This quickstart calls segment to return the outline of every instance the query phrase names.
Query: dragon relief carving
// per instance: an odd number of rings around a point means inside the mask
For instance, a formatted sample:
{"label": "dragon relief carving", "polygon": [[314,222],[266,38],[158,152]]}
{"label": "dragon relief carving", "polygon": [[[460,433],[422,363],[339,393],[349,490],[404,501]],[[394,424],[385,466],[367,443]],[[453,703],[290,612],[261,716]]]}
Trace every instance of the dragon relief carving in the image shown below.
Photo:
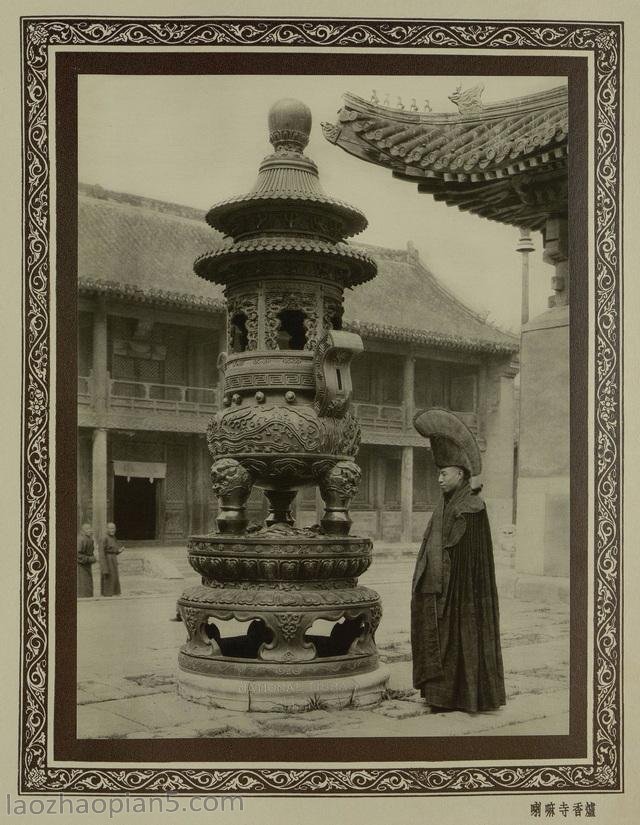
{"label": "dragon relief carving", "polygon": [[232,454],[296,453],[344,455],[354,456],[357,452],[361,436],[360,427],[354,416],[348,411],[343,418],[320,418],[311,407],[286,407],[261,405],[228,410],[215,414],[208,427],[207,439],[210,452],[214,457]]}

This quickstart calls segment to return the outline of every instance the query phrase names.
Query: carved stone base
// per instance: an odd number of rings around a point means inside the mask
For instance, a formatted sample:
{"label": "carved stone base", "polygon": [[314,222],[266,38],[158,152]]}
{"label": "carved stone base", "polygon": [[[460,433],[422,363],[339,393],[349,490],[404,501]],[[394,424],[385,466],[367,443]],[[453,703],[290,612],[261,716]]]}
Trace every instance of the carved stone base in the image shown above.
{"label": "carved stone base", "polygon": [[[357,584],[357,577],[371,562],[371,540],[361,537],[324,535],[315,528],[297,528],[281,522],[242,536],[220,535],[191,537],[189,549],[190,564],[202,575],[202,584],[188,588],[178,600],[178,608],[188,636],[179,653],[179,693],[187,698],[224,707],[246,709],[252,690],[258,694],[256,709],[310,709],[318,696],[325,704],[357,706],[355,695],[360,694],[360,705],[379,701],[388,674],[379,670],[375,634],[382,615],[381,599],[375,591]],[[378,674],[372,681],[369,674]]]}
{"label": "carved stone base", "polygon": [[389,671],[382,666],[370,672],[337,677],[302,679],[281,677],[277,680],[245,679],[206,676],[181,670],[178,674],[178,693],[185,699],[212,707],[218,707],[238,711],[271,712],[277,711],[290,713],[327,708],[359,708],[377,704],[381,699],[389,678]]}

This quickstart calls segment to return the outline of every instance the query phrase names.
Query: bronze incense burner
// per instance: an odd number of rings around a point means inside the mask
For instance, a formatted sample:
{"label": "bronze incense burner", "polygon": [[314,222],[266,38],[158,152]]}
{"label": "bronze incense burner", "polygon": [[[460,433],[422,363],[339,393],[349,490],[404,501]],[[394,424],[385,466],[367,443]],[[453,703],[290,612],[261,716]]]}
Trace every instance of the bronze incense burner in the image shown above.
{"label": "bronze incense burner", "polygon": [[[354,460],[360,443],[360,427],[350,408],[351,385],[350,362],[364,348],[359,336],[341,330],[343,292],[376,276],[375,261],[344,241],[366,228],[366,219],[357,209],[327,196],[320,186],[316,164],[303,154],[311,129],[311,112],[302,102],[281,99],[269,112],[269,138],[275,152],[263,160],[253,191],[213,206],[206,221],[229,238],[226,244],[195,261],[197,275],[224,285],[228,311],[228,352],[224,357],[224,404],[207,428],[213,488],[219,500],[218,533],[190,538],[189,561],[202,578],[202,585],[186,590],[177,604],[189,636],[179,655],[179,691],[187,698],[224,707],[257,710],[303,708],[316,697],[329,704],[368,704],[379,700],[389,675],[379,666],[374,637],[382,612],[379,594],[357,584],[357,577],[371,565],[372,540],[350,536],[349,505],[358,488],[361,473]],[[318,486],[326,509],[319,525],[296,527],[290,510],[298,491],[305,486]],[[253,486],[261,487],[270,505],[264,525],[248,525],[245,506]],[[333,625],[325,635],[312,627],[320,618]],[[231,619],[232,634],[223,632]]]}

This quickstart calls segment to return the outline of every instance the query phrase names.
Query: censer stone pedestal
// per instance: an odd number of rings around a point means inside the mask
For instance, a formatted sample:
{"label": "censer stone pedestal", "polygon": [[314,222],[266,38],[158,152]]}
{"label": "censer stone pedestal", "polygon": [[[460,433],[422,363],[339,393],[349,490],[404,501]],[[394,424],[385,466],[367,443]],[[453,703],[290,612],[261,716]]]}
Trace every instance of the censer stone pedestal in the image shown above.
{"label": "censer stone pedestal", "polygon": [[[360,427],[351,410],[351,361],[364,348],[359,336],[341,330],[343,291],[375,277],[376,262],[344,240],[366,228],[366,219],[357,209],[327,196],[321,188],[316,165],[303,154],[311,129],[311,111],[300,101],[281,100],[269,112],[269,137],[275,151],[261,163],[257,181],[251,193],[216,204],[207,215],[207,222],[228,237],[226,244],[196,260],[195,269],[199,276],[224,285],[228,311],[228,351],[223,359],[224,381],[223,409],[213,417],[208,429],[212,484],[219,501],[216,534],[190,537],[189,563],[201,576],[201,585],[187,589],[177,602],[188,636],[179,653],[178,692],[187,699],[225,708],[251,710],[297,710],[328,706],[362,706],[380,701],[390,674],[379,665],[374,636],[383,611],[378,593],[357,583],[372,561],[372,540],[350,535],[349,505],[359,489],[360,471],[354,459],[360,443]],[[300,489],[318,486],[326,508],[320,524],[305,528],[295,525],[291,508]],[[270,511],[263,525],[248,525],[245,504],[254,486],[263,489]],[[231,619],[233,632],[225,632]]]}

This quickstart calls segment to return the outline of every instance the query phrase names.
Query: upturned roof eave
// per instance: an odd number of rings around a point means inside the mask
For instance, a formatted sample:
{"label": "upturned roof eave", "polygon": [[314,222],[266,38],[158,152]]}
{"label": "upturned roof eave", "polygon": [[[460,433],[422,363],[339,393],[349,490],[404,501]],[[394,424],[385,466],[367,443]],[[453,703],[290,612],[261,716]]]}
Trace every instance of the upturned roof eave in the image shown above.
{"label": "upturned roof eave", "polygon": [[[549,164],[566,162],[568,152],[566,139],[553,145],[537,147],[527,154],[514,158],[506,158],[500,162],[491,164],[484,167],[475,166],[452,171],[445,168],[439,170],[428,167],[423,168],[413,163],[407,163],[400,157],[394,157],[366,142],[355,133],[347,123],[334,126],[337,132],[334,138],[328,137],[326,129],[325,136],[327,140],[351,155],[372,164],[389,170],[397,178],[436,189],[443,184],[460,184],[468,186],[483,185],[524,173],[535,173],[539,169],[547,169]],[[334,124],[327,124],[328,128]]]}

